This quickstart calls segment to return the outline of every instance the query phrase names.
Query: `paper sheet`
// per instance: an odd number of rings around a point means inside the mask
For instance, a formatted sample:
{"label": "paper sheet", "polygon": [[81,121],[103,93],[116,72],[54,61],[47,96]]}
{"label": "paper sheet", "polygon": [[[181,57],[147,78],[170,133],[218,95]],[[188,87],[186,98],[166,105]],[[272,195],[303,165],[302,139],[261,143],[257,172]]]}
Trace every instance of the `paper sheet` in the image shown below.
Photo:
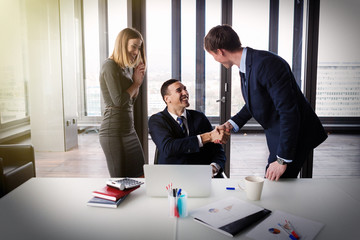
{"label": "paper sheet", "polygon": [[196,210],[191,212],[191,216],[199,219],[214,227],[218,228],[254,213],[263,210],[263,208],[253,204],[251,204],[234,197],[231,197],[209,204]]}
{"label": "paper sheet", "polygon": [[[314,239],[316,235],[320,232],[324,225],[323,223],[318,222],[300,217],[287,213],[280,211],[274,211],[272,214],[259,224],[250,231],[248,232],[247,237],[257,240],[261,240],[265,239],[270,240],[290,240],[289,236],[277,223],[285,224],[285,220],[290,221],[294,228],[295,232],[299,234],[300,240],[309,240]],[[278,234],[278,230],[280,231]]]}

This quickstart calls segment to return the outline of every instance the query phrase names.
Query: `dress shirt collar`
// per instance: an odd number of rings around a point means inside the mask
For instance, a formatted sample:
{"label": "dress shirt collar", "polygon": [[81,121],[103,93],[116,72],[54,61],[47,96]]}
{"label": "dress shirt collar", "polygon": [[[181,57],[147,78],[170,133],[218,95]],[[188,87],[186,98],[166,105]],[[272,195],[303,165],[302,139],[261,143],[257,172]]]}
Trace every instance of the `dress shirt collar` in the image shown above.
{"label": "dress shirt collar", "polygon": [[[178,116],[177,115],[172,113],[168,110],[167,110],[169,114],[173,117],[176,122],[177,122],[177,118]],[[187,119],[186,110],[186,108],[180,117],[182,116],[186,119]]]}
{"label": "dress shirt collar", "polygon": [[247,48],[243,48],[243,50],[240,63],[239,71],[245,74],[246,72],[246,60],[247,52]]}

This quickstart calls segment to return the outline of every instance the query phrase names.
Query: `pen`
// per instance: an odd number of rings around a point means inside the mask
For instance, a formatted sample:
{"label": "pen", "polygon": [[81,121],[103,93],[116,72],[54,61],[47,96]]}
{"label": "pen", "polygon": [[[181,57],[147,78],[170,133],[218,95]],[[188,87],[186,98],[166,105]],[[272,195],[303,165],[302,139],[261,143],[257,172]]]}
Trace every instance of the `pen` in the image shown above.
{"label": "pen", "polygon": [[177,188],[174,188],[173,191],[173,196],[175,199],[174,198],[175,202],[174,207],[174,211],[175,217],[179,217],[178,205],[177,192]]}
{"label": "pen", "polygon": [[300,238],[297,233],[296,233],[294,228],[292,224],[289,222],[291,221],[285,220],[286,224],[285,227],[287,227],[293,236],[297,239],[298,239]]}
{"label": "pen", "polygon": [[289,233],[289,238],[293,240],[297,240],[297,238],[290,233],[284,226],[279,223],[278,224],[288,235]]}
{"label": "pen", "polygon": [[180,188],[177,193],[177,196],[180,196],[181,194],[181,188]]}

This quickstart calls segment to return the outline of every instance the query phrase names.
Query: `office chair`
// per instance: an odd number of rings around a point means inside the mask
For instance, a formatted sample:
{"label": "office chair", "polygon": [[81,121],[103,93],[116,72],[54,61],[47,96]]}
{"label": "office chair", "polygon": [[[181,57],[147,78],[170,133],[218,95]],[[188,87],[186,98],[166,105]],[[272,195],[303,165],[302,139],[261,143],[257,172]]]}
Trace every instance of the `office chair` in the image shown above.
{"label": "office chair", "polygon": [[0,145],[0,197],[5,195],[25,182],[31,178],[36,176],[35,169],[35,157],[34,150],[32,145],[10,144],[8,145]]}
{"label": "office chair", "polygon": [[156,146],[154,157],[154,164],[158,164],[158,160],[159,154],[158,148]]}

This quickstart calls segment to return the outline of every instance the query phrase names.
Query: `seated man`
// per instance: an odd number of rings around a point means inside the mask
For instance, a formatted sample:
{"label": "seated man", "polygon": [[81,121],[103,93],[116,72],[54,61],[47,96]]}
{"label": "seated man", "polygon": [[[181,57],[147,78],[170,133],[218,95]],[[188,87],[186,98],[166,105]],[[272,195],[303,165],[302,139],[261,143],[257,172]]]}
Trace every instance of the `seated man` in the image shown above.
{"label": "seated man", "polygon": [[228,137],[229,133],[224,132],[224,130],[213,129],[209,121],[205,115],[198,111],[185,109],[189,106],[189,96],[185,86],[179,80],[171,79],[163,83],[161,90],[161,94],[167,106],[163,111],[151,116],[149,120],[149,132],[158,149],[158,164],[211,164],[213,168],[213,176],[222,177],[219,173],[223,171],[226,159],[225,154],[221,145],[215,143],[222,143]]}

